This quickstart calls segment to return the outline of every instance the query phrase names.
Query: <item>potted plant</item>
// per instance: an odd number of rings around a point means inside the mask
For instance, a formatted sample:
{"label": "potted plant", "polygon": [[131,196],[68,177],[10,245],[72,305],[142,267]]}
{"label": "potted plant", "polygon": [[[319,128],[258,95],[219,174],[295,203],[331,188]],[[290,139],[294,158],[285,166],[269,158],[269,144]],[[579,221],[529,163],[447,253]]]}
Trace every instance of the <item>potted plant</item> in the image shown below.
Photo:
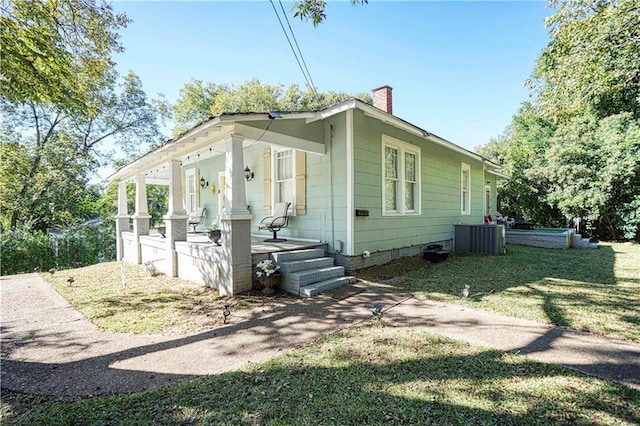
{"label": "potted plant", "polygon": [[281,277],[280,266],[274,264],[272,260],[268,259],[260,262],[256,265],[258,269],[256,273],[260,282],[264,286],[263,293],[266,294],[272,294],[275,292],[274,288],[279,284]]}
{"label": "potted plant", "polygon": [[221,231],[218,226],[218,224],[215,220],[211,225],[209,229],[207,231],[207,235],[210,241],[214,243],[219,246],[220,245],[221,235]]}

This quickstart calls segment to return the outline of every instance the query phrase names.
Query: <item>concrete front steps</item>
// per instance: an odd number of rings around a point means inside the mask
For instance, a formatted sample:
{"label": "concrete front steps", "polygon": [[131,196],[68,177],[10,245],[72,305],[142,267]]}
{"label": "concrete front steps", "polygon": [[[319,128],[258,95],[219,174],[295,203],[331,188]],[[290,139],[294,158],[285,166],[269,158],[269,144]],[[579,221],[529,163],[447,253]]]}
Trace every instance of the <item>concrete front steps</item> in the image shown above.
{"label": "concrete front steps", "polygon": [[283,276],[280,286],[282,289],[294,294],[305,297],[309,297],[348,284],[354,283],[357,278],[350,276],[345,276],[345,272],[344,267],[334,265],[333,259],[329,257],[324,257],[324,249],[305,249],[292,251],[273,253],[272,255],[275,261],[279,266]]}
{"label": "concrete front steps", "polygon": [[572,247],[574,248],[585,249],[595,249],[599,248],[597,243],[592,243],[589,238],[583,238],[581,234],[573,234],[572,237]]}

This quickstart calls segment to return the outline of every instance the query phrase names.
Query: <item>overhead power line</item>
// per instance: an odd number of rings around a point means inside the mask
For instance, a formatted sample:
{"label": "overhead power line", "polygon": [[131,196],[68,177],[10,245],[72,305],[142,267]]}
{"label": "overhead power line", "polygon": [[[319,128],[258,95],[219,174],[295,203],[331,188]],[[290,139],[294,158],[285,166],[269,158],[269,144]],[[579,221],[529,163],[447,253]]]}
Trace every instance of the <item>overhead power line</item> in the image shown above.
{"label": "overhead power line", "polygon": [[[308,86],[311,90],[314,96],[317,97],[317,92],[309,71],[298,43],[281,1],[279,0],[280,6],[285,19],[287,22],[291,36],[290,38],[288,33],[277,10],[273,0],[269,0],[272,5],[274,11],[287,40],[302,73]],[[291,39],[293,38],[296,48],[292,45]]]}
{"label": "overhead power line", "polygon": [[283,15],[284,16],[292,36],[297,49],[300,55],[301,60],[307,75],[311,83],[311,88],[315,95],[317,95],[317,92],[315,86],[308,68],[303,56],[292,28],[288,19],[288,16],[283,7],[281,0],[279,2]]}

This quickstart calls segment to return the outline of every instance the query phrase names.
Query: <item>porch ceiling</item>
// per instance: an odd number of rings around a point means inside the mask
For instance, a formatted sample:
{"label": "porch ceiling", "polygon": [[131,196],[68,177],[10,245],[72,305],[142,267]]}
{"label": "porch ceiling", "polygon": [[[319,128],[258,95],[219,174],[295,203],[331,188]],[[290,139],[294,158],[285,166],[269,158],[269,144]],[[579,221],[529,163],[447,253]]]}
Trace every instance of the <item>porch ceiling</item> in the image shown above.
{"label": "porch ceiling", "polygon": [[[242,116],[240,121],[234,114],[227,116],[217,116],[179,137],[152,151],[135,161],[122,168],[109,177],[109,180],[120,179],[126,181],[131,181],[139,174],[144,173],[148,184],[168,184],[170,176],[169,162],[179,160],[183,166],[197,161],[226,154],[226,141],[229,136],[236,135],[244,138],[243,145],[245,149],[259,141],[278,146],[294,148],[298,150],[319,154],[325,154],[326,148],[323,143],[290,135],[285,132],[269,130],[269,119],[263,114],[257,114],[250,116]],[[308,120],[307,115],[299,113],[283,114],[284,120]],[[262,119],[267,124],[264,129],[243,123],[254,122]]]}

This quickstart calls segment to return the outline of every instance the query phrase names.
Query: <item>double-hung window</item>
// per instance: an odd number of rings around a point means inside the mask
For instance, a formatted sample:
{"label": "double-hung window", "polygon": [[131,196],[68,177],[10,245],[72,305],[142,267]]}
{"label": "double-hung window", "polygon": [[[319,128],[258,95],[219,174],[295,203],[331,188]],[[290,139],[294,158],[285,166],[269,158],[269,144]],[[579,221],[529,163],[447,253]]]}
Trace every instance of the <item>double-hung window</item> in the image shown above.
{"label": "double-hung window", "polygon": [[273,214],[276,202],[287,202],[291,203],[288,214],[292,216],[306,214],[306,152],[291,149],[270,147],[263,150],[263,164],[264,168],[263,187],[263,210],[265,214]]}
{"label": "double-hung window", "polygon": [[461,215],[471,215],[471,205],[470,184],[471,180],[470,173],[470,168],[469,164],[461,163]]}
{"label": "double-hung window", "polygon": [[420,214],[420,148],[383,135],[382,142],[383,162],[383,214],[388,215]]}
{"label": "double-hung window", "polygon": [[294,211],[296,191],[295,170],[295,153],[293,149],[287,149],[285,150],[274,150],[273,158],[274,170],[274,203],[281,202],[291,202],[290,213]]}

